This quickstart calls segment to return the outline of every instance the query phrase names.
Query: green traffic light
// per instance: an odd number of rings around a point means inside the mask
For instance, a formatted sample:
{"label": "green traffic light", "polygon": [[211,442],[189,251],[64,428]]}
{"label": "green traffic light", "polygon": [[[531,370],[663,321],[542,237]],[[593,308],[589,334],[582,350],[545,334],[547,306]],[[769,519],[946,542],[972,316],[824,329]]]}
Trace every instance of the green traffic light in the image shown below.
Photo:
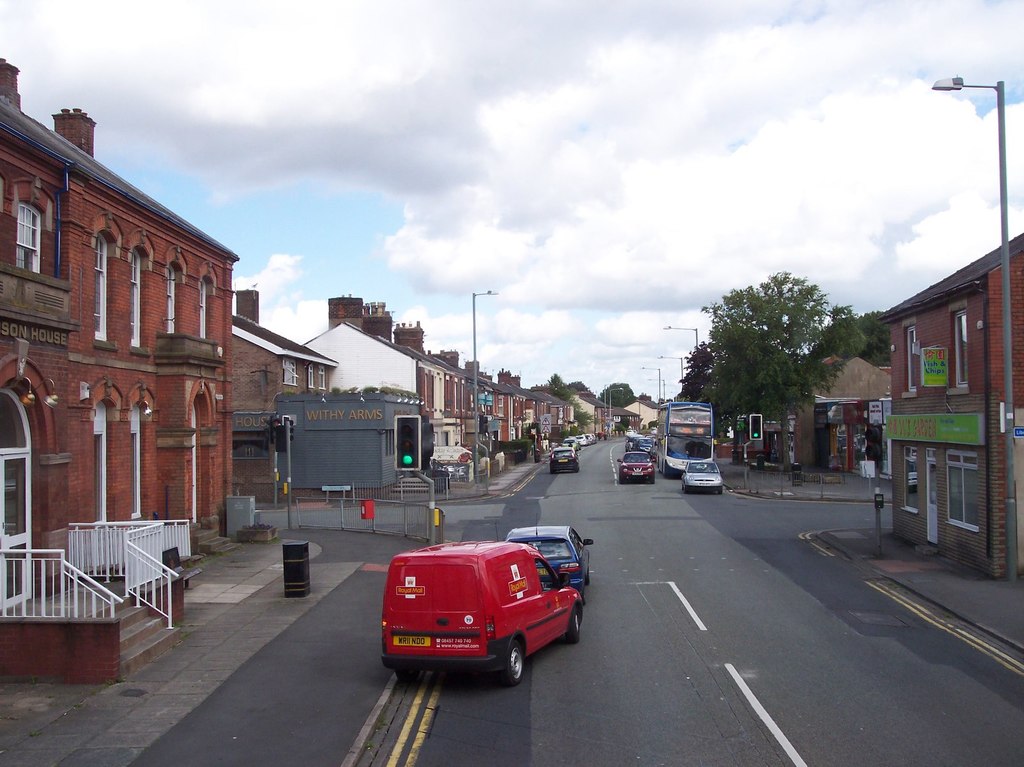
{"label": "green traffic light", "polygon": [[407,466],[411,466],[413,463],[413,456],[406,454],[402,456],[402,461],[403,465]]}

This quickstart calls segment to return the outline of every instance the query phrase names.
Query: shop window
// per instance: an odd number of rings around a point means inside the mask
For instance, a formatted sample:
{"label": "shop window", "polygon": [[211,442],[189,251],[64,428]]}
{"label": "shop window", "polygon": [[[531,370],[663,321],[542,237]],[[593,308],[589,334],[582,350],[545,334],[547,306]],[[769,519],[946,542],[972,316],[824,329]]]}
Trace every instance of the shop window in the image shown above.
{"label": "shop window", "polygon": [[947,456],[947,468],[949,519],[951,523],[976,531],[978,530],[978,485],[977,454],[953,451],[948,451]]}
{"label": "shop window", "polygon": [[917,451],[917,447],[904,447],[904,502],[903,507],[908,510],[916,512],[919,508]]}

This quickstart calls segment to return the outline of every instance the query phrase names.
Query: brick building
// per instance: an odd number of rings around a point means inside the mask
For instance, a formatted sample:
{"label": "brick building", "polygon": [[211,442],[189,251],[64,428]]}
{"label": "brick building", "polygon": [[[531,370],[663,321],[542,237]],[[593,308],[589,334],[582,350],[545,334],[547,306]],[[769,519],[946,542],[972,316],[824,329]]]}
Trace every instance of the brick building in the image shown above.
{"label": "brick building", "polygon": [[[996,577],[1006,577],[1006,519],[1005,444],[1001,424],[1001,408],[1004,401],[1001,264],[998,248],[941,281],[885,312],[880,319],[890,326],[892,345],[892,413],[886,424],[893,484],[893,527],[896,534],[912,543],[934,546],[940,554]],[[1014,402],[1022,402],[1024,365],[1020,365],[1024,311],[1024,276],[1021,271],[1024,234],[1009,242],[1013,315],[1011,319],[1014,347]],[[1022,468],[1020,450],[1015,449],[1015,487],[1019,486]],[[1021,411],[1018,407],[1014,421],[1021,424]]]}
{"label": "brick building", "polygon": [[0,58],[0,458],[6,479],[0,548],[64,548],[69,523],[161,518],[184,519],[215,526],[231,484],[231,282],[236,255],[103,166],[93,156],[95,123],[84,111],[65,109],[55,115],[53,132],[21,112],[17,68]]}

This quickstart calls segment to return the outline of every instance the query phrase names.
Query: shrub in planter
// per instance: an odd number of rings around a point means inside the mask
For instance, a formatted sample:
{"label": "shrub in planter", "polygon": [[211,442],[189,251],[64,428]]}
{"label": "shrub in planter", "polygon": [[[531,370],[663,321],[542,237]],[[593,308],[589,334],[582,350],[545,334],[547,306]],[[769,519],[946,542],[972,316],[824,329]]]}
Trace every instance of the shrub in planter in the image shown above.
{"label": "shrub in planter", "polygon": [[278,532],[277,527],[264,523],[240,527],[236,532],[236,541],[241,542],[257,543],[255,542],[270,542],[277,538]]}

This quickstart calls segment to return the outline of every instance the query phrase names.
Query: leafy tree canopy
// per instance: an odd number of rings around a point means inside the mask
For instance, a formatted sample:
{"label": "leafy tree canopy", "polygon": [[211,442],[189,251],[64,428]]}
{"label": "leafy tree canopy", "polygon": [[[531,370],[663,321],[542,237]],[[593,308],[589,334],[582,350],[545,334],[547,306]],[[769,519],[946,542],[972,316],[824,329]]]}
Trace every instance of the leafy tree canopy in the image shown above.
{"label": "leafy tree canopy", "polygon": [[863,349],[864,339],[857,326],[857,320],[849,306],[831,305],[820,288],[785,271],[771,276],[760,285],[731,291],[719,302],[702,308],[712,319],[709,347],[713,355],[711,393],[721,415],[761,411],[767,418],[782,420],[790,408],[813,400],[815,392],[829,386],[840,372],[841,365],[827,364],[829,358],[847,358]]}
{"label": "leafy tree canopy", "polygon": [[876,367],[887,367],[891,365],[891,354],[890,350],[891,338],[889,327],[880,321],[881,311],[874,311],[860,315],[857,319],[857,326],[864,338],[864,347],[856,354]]}
{"label": "leafy tree canopy", "polygon": [[687,369],[681,385],[681,389],[679,397],[681,401],[698,402],[708,401],[714,358],[706,342],[695,348],[687,358]]}
{"label": "leafy tree canopy", "polygon": [[612,407],[624,407],[637,399],[630,385],[625,383],[612,383],[596,395],[603,402],[608,401]]}

